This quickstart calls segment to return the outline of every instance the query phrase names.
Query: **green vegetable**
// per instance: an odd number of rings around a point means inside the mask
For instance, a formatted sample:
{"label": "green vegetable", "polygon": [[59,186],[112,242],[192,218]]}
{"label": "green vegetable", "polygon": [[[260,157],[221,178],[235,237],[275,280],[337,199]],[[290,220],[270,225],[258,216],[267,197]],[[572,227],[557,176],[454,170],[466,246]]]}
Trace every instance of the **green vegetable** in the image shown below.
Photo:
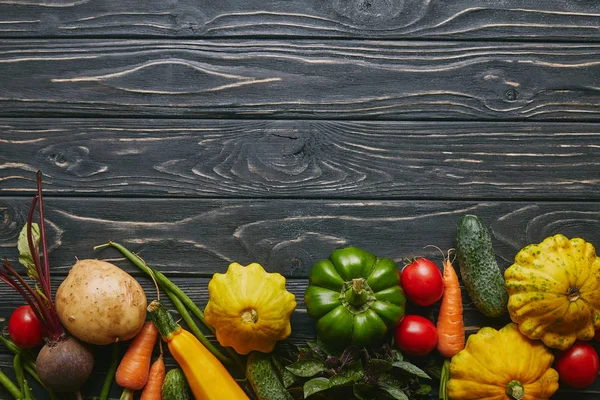
{"label": "green vegetable", "polygon": [[450,362],[448,359],[444,360],[443,366],[441,372],[440,381],[440,385],[438,395],[439,400],[448,400],[447,387],[448,380],[450,379],[450,372],[449,370],[450,366]]}
{"label": "green vegetable", "polygon": [[254,391],[257,396],[258,400],[291,400],[294,398],[288,393],[278,375],[275,366],[272,361],[270,355],[256,351],[252,351],[248,357],[246,368],[246,375]]}
{"label": "green vegetable", "polygon": [[15,372],[17,383],[21,392],[21,400],[35,400],[31,392],[31,388],[29,386],[25,377],[24,372],[22,361],[22,353],[18,353],[14,356],[13,363],[13,367]]}
{"label": "green vegetable", "polygon": [[286,366],[288,370],[294,373],[297,377],[294,384],[289,390],[294,392],[299,386],[305,397],[331,399],[409,399],[413,400],[425,399],[431,390],[431,386],[423,383],[422,380],[429,380],[430,376],[425,371],[403,359],[402,354],[387,343],[380,347],[367,349],[350,346],[341,352],[332,352],[320,343],[308,342],[306,346],[299,347],[295,362]]}
{"label": "green vegetable", "polygon": [[381,340],[391,327],[395,326],[404,316],[406,299],[400,284],[398,265],[390,258],[380,258],[364,250],[354,247],[348,247],[333,252],[328,259],[317,262],[312,268],[309,275],[309,285],[305,293],[305,300],[308,314],[317,320],[317,328],[320,340],[331,346],[342,348],[352,344],[367,346]]}
{"label": "green vegetable", "polygon": [[162,387],[162,398],[166,400],[193,400],[191,392],[183,371],[179,367],[168,371],[165,376]]}
{"label": "green vegetable", "polygon": [[205,321],[204,314],[192,300],[176,285],[163,274],[155,269],[149,267],[142,258],[133,253],[123,246],[115,242],[109,241],[108,243],[94,247],[95,250],[109,246],[116,248],[128,259],[143,272],[154,278],[159,286],[167,293],[179,312],[182,316],[192,332],[208,350],[215,355],[221,362],[227,366],[232,366],[234,362],[243,372],[244,367],[237,353],[232,349],[228,347],[226,349],[231,358],[227,357],[208,340],[191,317],[188,309],[194,314],[211,333],[215,333],[214,328]]}
{"label": "green vegetable", "polygon": [[460,219],[456,236],[457,254],[462,280],[468,293],[478,310],[488,317],[498,317],[504,314],[507,309],[508,295],[504,287],[504,278],[497,263],[492,245],[491,235],[481,220],[473,215],[465,215]]}
{"label": "green vegetable", "polygon": [[13,399],[19,400],[22,398],[22,394],[20,389],[12,382],[0,369],[0,385],[1,385],[15,398]]}
{"label": "green vegetable", "polygon": [[111,363],[107,372],[107,374],[104,382],[99,400],[107,400],[113,380],[114,380],[117,368],[120,361],[119,342],[112,344],[112,352]]}
{"label": "green vegetable", "polygon": [[21,349],[17,346],[11,341],[0,335],[0,340],[13,355],[22,354],[22,362],[24,370],[38,382],[48,393],[51,400],[57,400],[56,394],[51,390],[46,387],[40,379],[37,373],[35,361],[32,358],[31,354]]}

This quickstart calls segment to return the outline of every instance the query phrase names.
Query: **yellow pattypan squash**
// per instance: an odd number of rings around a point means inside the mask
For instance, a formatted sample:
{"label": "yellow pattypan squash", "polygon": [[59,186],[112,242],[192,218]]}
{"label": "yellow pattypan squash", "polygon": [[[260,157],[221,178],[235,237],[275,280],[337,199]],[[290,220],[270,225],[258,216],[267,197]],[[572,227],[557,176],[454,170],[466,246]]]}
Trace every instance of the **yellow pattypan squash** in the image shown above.
{"label": "yellow pattypan squash", "polygon": [[540,342],[535,342],[522,335],[514,323],[510,323],[498,331],[489,327],[484,327],[468,338],[465,348],[453,357],[450,364],[450,379],[447,384],[448,397],[453,400],[479,400],[484,399],[507,400],[548,400],[558,388],[559,375],[551,366],[554,360],[552,352]]}
{"label": "yellow pattypan squash", "polygon": [[588,340],[594,338],[595,330],[600,328],[600,260],[597,256],[593,245],[580,238],[569,239],[563,235],[558,234],[547,238],[539,244],[533,244],[525,247],[515,257],[514,264],[505,271],[505,287],[509,295],[508,308],[512,321],[517,322],[521,333],[532,339],[541,339],[547,346],[563,350],[569,348],[577,339]]}
{"label": "yellow pattypan squash", "polygon": [[230,346],[240,354],[247,354],[255,350],[267,353],[272,351],[276,341],[287,338],[291,333],[290,317],[296,306],[295,296],[286,290],[286,279],[278,273],[267,273],[260,264],[253,263],[245,267],[237,263],[232,263],[225,274],[216,273],[208,284],[209,300],[204,312],[206,321],[215,328],[216,338],[222,346]]}

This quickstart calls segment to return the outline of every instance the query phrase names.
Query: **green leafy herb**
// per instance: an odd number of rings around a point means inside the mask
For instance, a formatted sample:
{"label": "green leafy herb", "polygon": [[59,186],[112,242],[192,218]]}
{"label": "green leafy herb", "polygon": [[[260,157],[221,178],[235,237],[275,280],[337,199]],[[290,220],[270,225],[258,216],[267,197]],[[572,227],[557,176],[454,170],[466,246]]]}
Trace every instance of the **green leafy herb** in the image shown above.
{"label": "green leafy herb", "polygon": [[410,374],[426,379],[431,379],[425,372],[416,366],[408,362],[404,361],[399,361],[392,363],[393,367],[398,368]]}
{"label": "green leafy herb", "polygon": [[303,377],[307,378],[312,377],[319,373],[328,370],[322,361],[316,360],[300,360],[286,367],[287,370],[291,372],[295,375],[299,377]]}
{"label": "green leafy herb", "polygon": [[[36,268],[34,257],[31,253],[27,237],[27,223],[20,232],[17,245],[19,253],[19,262],[25,266],[28,275],[32,280],[39,281],[39,277]],[[40,231],[38,223],[32,223],[31,227],[35,250],[37,253],[40,239]]]}
{"label": "green leafy herb", "polygon": [[325,348],[318,341],[309,343],[296,349],[295,357],[286,357],[289,362],[285,369],[294,375],[293,384],[287,388],[294,393],[296,388],[301,387],[304,398],[318,399],[325,398],[337,398],[365,400],[393,399],[410,400],[424,399],[431,390],[431,386],[420,383],[421,379],[431,379],[429,375],[422,369],[405,360],[400,352],[387,343],[376,349],[368,349],[351,346],[340,352],[333,352]]}
{"label": "green leafy herb", "polygon": [[289,388],[296,380],[296,376],[282,365],[281,361],[276,356],[272,356],[271,359],[274,366],[278,373],[285,388]]}
{"label": "green leafy herb", "polygon": [[314,394],[331,388],[331,384],[328,378],[320,377],[311,379],[304,384],[304,399]]}

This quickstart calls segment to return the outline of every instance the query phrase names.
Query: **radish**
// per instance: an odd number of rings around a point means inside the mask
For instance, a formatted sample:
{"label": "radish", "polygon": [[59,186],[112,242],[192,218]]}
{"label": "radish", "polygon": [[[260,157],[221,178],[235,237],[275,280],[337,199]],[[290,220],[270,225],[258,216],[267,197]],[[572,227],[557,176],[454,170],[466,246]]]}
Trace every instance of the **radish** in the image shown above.
{"label": "radish", "polygon": [[[11,265],[6,258],[4,262],[4,270],[0,270],[0,279],[22,295],[43,326],[44,339],[46,343],[39,352],[36,361],[38,374],[43,383],[49,388],[59,392],[77,392],[90,375],[93,368],[94,360],[90,349],[67,334],[59,319],[52,297],[47,246],[44,224],[42,193],[41,171],[37,171],[37,193],[32,202],[28,215],[27,224],[22,233],[26,238],[19,237],[19,250],[21,254],[19,260],[27,267],[27,274],[35,283],[33,288]],[[40,222],[39,229],[44,263],[43,267],[36,243],[38,238],[34,238],[33,230],[37,228],[32,221],[38,201]]]}

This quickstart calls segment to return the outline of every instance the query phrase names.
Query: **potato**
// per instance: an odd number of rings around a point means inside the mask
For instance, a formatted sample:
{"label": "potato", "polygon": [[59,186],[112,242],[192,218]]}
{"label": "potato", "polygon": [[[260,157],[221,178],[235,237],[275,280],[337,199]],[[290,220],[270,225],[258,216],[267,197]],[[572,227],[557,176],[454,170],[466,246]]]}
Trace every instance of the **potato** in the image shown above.
{"label": "potato", "polygon": [[141,330],[146,318],[146,312],[147,300],[143,289],[133,277],[113,264],[98,260],[87,259],[77,261],[59,287],[56,294],[56,308],[61,322],[71,335],[84,342],[99,345],[104,345],[133,338]]}

